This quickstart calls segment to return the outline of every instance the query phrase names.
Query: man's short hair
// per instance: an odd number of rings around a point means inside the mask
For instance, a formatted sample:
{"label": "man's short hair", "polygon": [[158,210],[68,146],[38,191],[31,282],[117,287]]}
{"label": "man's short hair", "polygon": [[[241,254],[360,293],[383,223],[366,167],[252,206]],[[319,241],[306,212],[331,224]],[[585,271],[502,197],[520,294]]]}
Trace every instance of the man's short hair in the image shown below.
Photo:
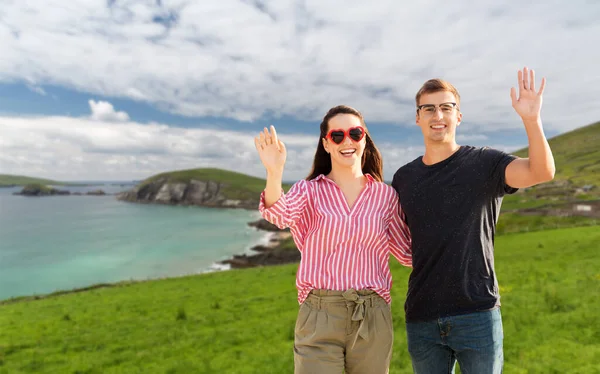
{"label": "man's short hair", "polygon": [[415,98],[416,100],[416,105],[418,106],[420,105],[419,101],[421,96],[425,94],[429,94],[438,92],[443,91],[447,91],[452,93],[456,97],[457,105],[460,108],[460,96],[457,89],[450,83],[446,81],[441,79],[436,78],[428,80],[424,83],[417,93]]}

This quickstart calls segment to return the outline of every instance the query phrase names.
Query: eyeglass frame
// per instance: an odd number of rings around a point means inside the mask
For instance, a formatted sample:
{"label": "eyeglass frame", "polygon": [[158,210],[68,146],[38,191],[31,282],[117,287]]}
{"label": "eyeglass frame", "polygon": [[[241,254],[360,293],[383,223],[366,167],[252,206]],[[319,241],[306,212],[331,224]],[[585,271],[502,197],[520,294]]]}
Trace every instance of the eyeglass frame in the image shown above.
{"label": "eyeglass frame", "polygon": [[425,107],[432,107],[434,108],[434,112],[432,114],[436,112],[439,107],[441,109],[442,104],[443,105],[448,105],[448,104],[452,105],[452,109],[456,108],[459,112],[461,110],[456,102],[446,102],[438,105],[432,104],[424,104],[417,106],[417,113],[422,109]]}

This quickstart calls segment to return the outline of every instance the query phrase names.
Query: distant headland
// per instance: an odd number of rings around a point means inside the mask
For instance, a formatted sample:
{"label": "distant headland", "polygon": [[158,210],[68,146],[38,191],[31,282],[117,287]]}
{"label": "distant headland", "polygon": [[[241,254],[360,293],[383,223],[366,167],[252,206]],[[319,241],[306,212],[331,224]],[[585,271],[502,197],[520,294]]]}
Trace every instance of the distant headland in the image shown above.
{"label": "distant headland", "polygon": [[[260,195],[265,186],[265,180],[239,173],[220,169],[208,168],[198,168],[161,173],[147,178],[130,190],[117,194],[117,199],[124,201],[142,203],[151,203],[175,205],[190,205],[221,208],[238,208],[252,210],[257,210]],[[288,190],[290,186],[284,184],[284,190]]]}

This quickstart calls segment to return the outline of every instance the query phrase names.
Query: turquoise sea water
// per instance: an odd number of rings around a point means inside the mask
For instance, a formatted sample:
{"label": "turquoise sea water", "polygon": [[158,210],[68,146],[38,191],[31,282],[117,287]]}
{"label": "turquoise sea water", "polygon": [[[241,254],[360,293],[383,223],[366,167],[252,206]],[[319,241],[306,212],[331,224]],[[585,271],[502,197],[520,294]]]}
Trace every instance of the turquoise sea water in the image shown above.
{"label": "turquoise sea water", "polygon": [[[265,233],[249,227],[247,223],[260,217],[256,211],[137,204],[118,201],[114,196],[71,196],[25,197],[12,195],[18,188],[0,188],[0,300],[15,296],[39,294],[88,286],[97,283],[183,275],[207,271],[217,261],[245,252],[264,237]],[[106,192],[116,192],[130,187],[108,186],[68,187],[72,191],[84,191],[101,188]]]}

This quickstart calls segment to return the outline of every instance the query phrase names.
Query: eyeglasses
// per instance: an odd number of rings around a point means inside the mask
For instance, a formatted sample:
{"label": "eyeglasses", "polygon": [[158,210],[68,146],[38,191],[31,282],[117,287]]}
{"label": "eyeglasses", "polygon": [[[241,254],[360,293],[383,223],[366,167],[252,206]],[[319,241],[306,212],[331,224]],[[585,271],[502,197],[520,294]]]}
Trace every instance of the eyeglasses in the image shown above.
{"label": "eyeglasses", "polygon": [[438,106],[432,104],[424,104],[417,107],[417,111],[421,110],[421,114],[425,117],[429,117],[436,113],[438,107],[439,107],[443,115],[451,114],[457,104],[453,102],[449,102],[447,103],[443,103]]}
{"label": "eyeglasses", "polygon": [[365,134],[364,128],[359,126],[351,128],[346,131],[341,129],[334,129],[330,130],[326,137],[332,141],[336,144],[341,144],[344,140],[346,136],[351,137],[349,138],[355,142],[360,142],[363,138]]}

